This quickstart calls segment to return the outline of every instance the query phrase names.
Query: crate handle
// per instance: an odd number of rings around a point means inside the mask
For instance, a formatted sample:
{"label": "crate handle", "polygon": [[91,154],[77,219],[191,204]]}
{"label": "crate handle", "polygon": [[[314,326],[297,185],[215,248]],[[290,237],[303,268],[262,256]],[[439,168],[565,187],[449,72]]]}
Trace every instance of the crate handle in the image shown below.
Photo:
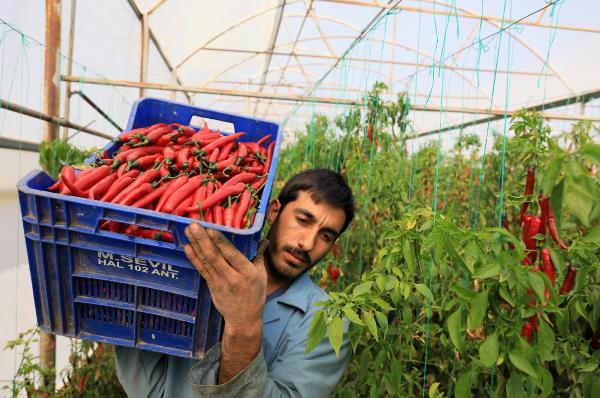
{"label": "crate handle", "polygon": [[[101,233],[105,232],[123,235],[130,238],[151,240],[165,244],[173,245],[175,247],[179,247],[179,241],[178,234],[174,232],[157,226],[151,227],[113,218],[105,215],[105,217],[98,220],[97,230]],[[158,233],[163,234],[160,236],[167,239],[165,240],[155,239],[152,234],[158,234]],[[130,232],[132,234],[138,234],[136,235],[131,235],[127,233],[127,229],[132,228]],[[125,227],[121,224],[128,225]]]}

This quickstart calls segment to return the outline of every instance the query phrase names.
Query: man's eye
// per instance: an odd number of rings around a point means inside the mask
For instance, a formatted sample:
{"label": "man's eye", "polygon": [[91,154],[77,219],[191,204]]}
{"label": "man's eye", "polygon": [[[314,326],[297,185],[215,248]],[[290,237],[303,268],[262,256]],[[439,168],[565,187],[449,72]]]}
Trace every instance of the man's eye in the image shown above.
{"label": "man's eye", "polygon": [[334,240],[333,236],[332,236],[329,234],[322,234],[323,238],[326,242],[330,242]]}
{"label": "man's eye", "polygon": [[304,225],[307,224],[307,220],[302,218],[297,218],[297,219],[299,223]]}

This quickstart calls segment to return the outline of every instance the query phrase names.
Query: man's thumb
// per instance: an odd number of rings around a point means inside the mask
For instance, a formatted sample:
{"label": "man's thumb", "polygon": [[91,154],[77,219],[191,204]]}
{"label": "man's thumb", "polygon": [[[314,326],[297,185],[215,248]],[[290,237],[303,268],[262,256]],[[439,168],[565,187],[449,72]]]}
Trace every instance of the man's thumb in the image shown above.
{"label": "man's thumb", "polygon": [[253,263],[257,264],[258,263],[264,261],[264,254],[270,243],[268,239],[262,239],[259,243],[257,250],[257,253],[253,261]]}

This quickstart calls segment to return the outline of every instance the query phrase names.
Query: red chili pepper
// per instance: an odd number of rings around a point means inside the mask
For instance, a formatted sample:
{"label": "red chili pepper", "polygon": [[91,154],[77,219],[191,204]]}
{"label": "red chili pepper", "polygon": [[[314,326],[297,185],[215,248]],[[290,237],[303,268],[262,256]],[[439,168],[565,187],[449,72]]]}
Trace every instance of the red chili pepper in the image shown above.
{"label": "red chili pepper", "polygon": [[162,240],[168,242],[173,243],[174,241],[172,233],[168,232],[164,232],[162,235]]}
{"label": "red chili pepper", "polygon": [[269,134],[256,141],[257,145],[261,146],[268,141],[271,136],[271,134]]}
{"label": "red chili pepper", "polygon": [[97,168],[91,169],[84,175],[83,172],[77,180],[74,185],[78,188],[83,191],[87,190],[95,184],[110,174],[111,170],[109,166],[104,165]]}
{"label": "red chili pepper", "polygon": [[234,176],[223,184],[223,186],[226,186],[233,185],[240,182],[245,183],[249,183],[254,182],[256,178],[256,174],[254,173],[241,173]]}
{"label": "red chili pepper", "polygon": [[248,151],[247,147],[245,143],[240,142],[238,146],[238,149],[236,155],[236,163],[240,163],[244,158],[248,156]]}
{"label": "red chili pepper", "polygon": [[219,148],[215,148],[211,153],[208,160],[210,163],[215,164],[218,158],[219,152],[220,154],[220,150]]}
{"label": "red chili pepper", "polygon": [[262,172],[263,171],[263,167],[261,166],[246,166],[241,169],[247,172],[258,174]]}
{"label": "red chili pepper", "polygon": [[225,160],[229,155],[236,144],[235,142],[231,142],[223,146],[223,147],[217,159],[218,161]]}
{"label": "red chili pepper", "polygon": [[120,165],[117,171],[117,175],[119,178],[123,176],[125,174],[125,170],[128,166],[128,163],[124,163]]}
{"label": "red chili pepper", "polygon": [[170,171],[166,163],[167,162],[163,162],[160,167],[159,169],[160,177],[163,178],[166,176],[170,175]]}
{"label": "red chili pepper", "polygon": [[177,152],[173,147],[169,146],[168,146],[164,148],[163,154],[164,158],[167,163],[171,164],[177,161]]}
{"label": "red chili pepper", "polygon": [[555,217],[553,210],[551,206],[548,206],[548,228],[551,235],[554,241],[564,250],[568,250],[569,248],[561,239],[559,236],[556,228]]}
{"label": "red chili pepper", "polygon": [[249,153],[253,157],[257,154],[261,155],[260,154],[260,149],[259,145],[255,142],[246,142],[245,145],[247,146]]}
{"label": "red chili pepper", "polygon": [[223,225],[224,219],[223,221],[224,214],[224,210],[223,206],[217,205],[213,207],[212,212],[213,219],[213,223],[221,225]]}
{"label": "red chili pepper", "polygon": [[544,196],[541,192],[539,198],[539,202],[541,213],[541,217],[542,221],[540,229],[540,233],[546,236],[546,233],[548,221],[548,217],[549,213],[548,214],[549,204],[549,198]]}
{"label": "red chili pepper", "polygon": [[180,170],[184,170],[188,168],[189,164],[189,163],[188,159],[191,151],[191,147],[187,146],[177,153],[177,168]]}
{"label": "red chili pepper", "polygon": [[136,145],[139,145],[145,142],[145,144],[155,143],[157,141],[162,137],[171,132],[172,130],[170,126],[162,125],[164,126],[159,126],[151,129],[148,133],[145,134],[145,140],[142,141],[142,143]]}
{"label": "red chili pepper", "polygon": [[155,154],[159,154],[164,151],[164,147],[154,146],[149,146],[147,147],[135,148],[118,154],[118,155],[114,158],[120,162],[129,161],[133,161],[141,157]]}
{"label": "red chili pepper", "polygon": [[134,161],[128,164],[126,171],[128,171],[132,168],[137,168],[146,169],[153,165],[159,158],[162,155],[155,154],[141,157]]}
{"label": "red chili pepper", "polygon": [[575,282],[575,278],[577,273],[577,268],[572,265],[570,265],[559,292],[560,295],[564,295],[570,293],[573,288]]}
{"label": "red chili pepper", "polygon": [[541,251],[542,269],[542,270],[549,278],[551,282],[553,287],[555,286],[555,269],[551,259],[550,253],[548,249],[544,247]]}
{"label": "red chili pepper", "polygon": [[245,132],[238,132],[240,133],[236,133],[219,138],[204,147],[203,149],[205,153],[209,153],[211,151],[215,148],[220,147],[227,143],[234,141],[235,139],[240,137],[246,134]]}
{"label": "red chili pepper", "polygon": [[48,188],[49,191],[57,191],[60,187],[60,181],[61,180],[57,181],[52,185],[49,187]]}
{"label": "red chili pepper", "polygon": [[59,193],[67,195],[71,193],[71,192],[64,182],[68,179],[70,183],[74,183],[75,175],[74,168],[70,166],[65,166],[61,169],[61,173],[60,182],[62,185],[59,191]]}
{"label": "red chili pepper", "polygon": [[139,134],[143,134],[148,128],[149,127],[141,127],[143,128],[139,128],[131,130],[127,132],[122,133],[119,137],[119,141],[125,142],[130,141],[135,136]]}
{"label": "red chili pepper", "polygon": [[226,207],[223,212],[224,224],[226,226],[231,227],[233,223],[234,211],[233,207]]}
{"label": "red chili pepper", "polygon": [[170,180],[157,187],[154,191],[147,195],[141,198],[137,201],[132,204],[132,207],[142,208],[146,208],[152,203],[160,198],[163,193],[169,186],[174,180]]}
{"label": "red chili pepper", "polygon": [[223,135],[218,133],[212,133],[214,132],[207,133],[203,131],[205,130],[201,130],[201,131],[194,134],[188,139],[197,146],[207,145],[215,140],[223,137]]}
{"label": "red chili pepper", "polygon": [[266,174],[270,171],[270,165],[271,165],[275,141],[273,141],[268,145],[266,160],[263,168],[261,172],[261,174],[265,175]]}
{"label": "red chili pepper", "polygon": [[194,196],[190,196],[186,198],[173,210],[172,214],[179,216],[182,216],[186,214],[186,209],[191,206],[194,202]]}
{"label": "red chili pepper", "polygon": [[241,228],[242,224],[242,220],[249,208],[250,203],[252,195],[250,190],[246,189],[242,193],[240,197],[239,204],[238,208],[235,213],[232,226],[235,228]]}
{"label": "red chili pepper", "polygon": [[169,198],[175,191],[186,183],[189,177],[182,175],[173,180],[173,182],[168,189],[164,191],[162,196],[161,196],[157,205],[155,209],[157,211],[161,211],[165,203]]}
{"label": "red chili pepper", "polygon": [[119,178],[118,178],[116,182],[112,185],[100,200],[106,202],[110,202],[125,188],[133,182],[133,178],[129,176],[124,176]]}
{"label": "red chili pepper", "polygon": [[341,258],[341,254],[340,254],[336,243],[333,243],[332,248],[332,252],[335,258]]}
{"label": "red chili pepper", "polygon": [[180,187],[175,191],[172,194],[164,204],[161,209],[161,211],[167,213],[171,213],[186,199],[191,196],[191,200],[193,201],[193,197],[192,194],[201,187],[202,180],[204,179],[204,175],[199,175],[189,179],[185,184]]}
{"label": "red chili pepper", "polygon": [[532,326],[531,322],[528,320],[522,325],[521,336],[524,337],[531,345],[533,336]]}
{"label": "red chili pepper", "polygon": [[[85,198],[88,196],[88,192],[81,189],[74,184],[70,178],[61,178],[68,189],[70,190],[73,195]],[[67,173],[71,173],[68,169],[73,169],[72,166],[64,166],[62,170],[61,171],[61,175],[64,171],[66,177]]]}
{"label": "red chili pepper", "polygon": [[340,272],[339,268],[330,264],[329,263],[327,270],[330,280],[335,284],[340,275]]}
{"label": "red chili pepper", "polygon": [[531,167],[527,169],[527,175],[525,188],[524,192],[525,200],[521,206],[520,219],[520,223],[523,223],[523,218],[526,212],[529,205],[529,200],[528,196],[532,195],[533,193],[535,182],[535,168]]}
{"label": "red chili pepper", "polygon": [[115,203],[121,203],[122,199],[138,187],[145,183],[150,183],[160,176],[160,172],[155,169],[150,169],[141,174],[138,178],[136,178],[135,182],[128,186],[119,193],[116,196],[113,201]]}
{"label": "red chili pepper", "polygon": [[[205,201],[201,204],[200,209],[203,211],[208,209],[212,207],[217,204],[220,204],[230,196],[237,195],[241,193],[245,189],[245,185],[243,183],[239,183],[232,186],[223,187],[219,189],[211,195],[207,197]],[[190,211],[194,211],[193,207]]]}
{"label": "red chili pepper", "polygon": [[144,183],[132,190],[119,201],[118,204],[129,205],[135,202],[144,196],[154,191],[149,183]]}
{"label": "red chili pepper", "polygon": [[100,181],[89,190],[89,198],[93,200],[102,195],[107,191],[117,178],[117,174],[112,174],[107,176]]}
{"label": "red chili pepper", "polygon": [[532,326],[536,333],[538,333],[539,329],[536,316],[534,315],[530,317],[529,320]]}
{"label": "red chili pepper", "polygon": [[235,161],[235,157],[233,156],[231,156],[226,159],[221,161],[218,161],[215,166],[217,171],[222,171],[234,165]]}
{"label": "red chili pepper", "polygon": [[267,178],[265,177],[263,177],[259,179],[252,184],[252,188],[256,191],[258,191],[263,187],[266,182]]}
{"label": "red chili pepper", "polygon": [[526,247],[530,250],[529,255],[530,259],[535,262],[537,258],[537,240],[533,237],[538,234],[541,226],[541,217],[533,216],[528,233],[527,241],[525,241]]}

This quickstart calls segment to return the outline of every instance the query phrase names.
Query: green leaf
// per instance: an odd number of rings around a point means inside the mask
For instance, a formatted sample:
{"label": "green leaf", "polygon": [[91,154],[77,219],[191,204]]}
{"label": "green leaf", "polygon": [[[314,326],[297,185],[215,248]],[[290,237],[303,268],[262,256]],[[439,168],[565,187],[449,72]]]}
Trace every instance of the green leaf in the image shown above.
{"label": "green leaf", "polygon": [[513,365],[519,370],[523,372],[536,379],[540,378],[537,373],[529,361],[518,351],[511,351],[509,354],[509,358]]}
{"label": "green leaf", "polygon": [[431,301],[432,305],[434,303],[433,296],[430,290],[426,285],[422,284],[415,284],[415,289],[422,295]]}
{"label": "green leaf", "polygon": [[513,307],[517,306],[516,305],[514,298],[504,285],[502,285],[499,289],[499,293],[500,297]]}
{"label": "green leaf", "polygon": [[554,382],[553,377],[549,370],[544,367],[540,367],[539,369],[542,381],[541,383],[542,391],[541,397],[548,397],[552,395],[553,393]]}
{"label": "green leaf", "polygon": [[403,251],[404,259],[406,263],[411,274],[414,274],[416,270],[416,260],[415,256],[414,251],[410,242],[408,239],[405,239],[403,243]]}
{"label": "green leaf", "polygon": [[457,398],[465,398],[472,397],[471,388],[474,372],[471,370],[467,372],[460,375],[457,380],[454,391]]}
{"label": "green leaf", "polygon": [[490,262],[477,271],[473,276],[473,278],[478,279],[485,279],[495,277],[500,274],[501,268],[501,267],[499,263],[495,262]]}
{"label": "green leaf", "polygon": [[378,339],[378,332],[375,320],[373,316],[368,312],[364,311],[362,315],[363,320],[372,336],[374,337],[377,342]]}
{"label": "green leaf", "polygon": [[600,244],[600,227],[594,227],[587,231],[582,240],[586,242]]}
{"label": "green leaf", "polygon": [[336,354],[336,356],[339,356],[340,351],[342,343],[343,333],[343,325],[341,317],[335,316],[331,321],[329,325],[328,332],[329,339],[330,343]]}
{"label": "green leaf", "polygon": [[348,303],[342,310],[346,317],[352,322],[359,325],[364,325],[364,324],[360,319],[358,315]]}
{"label": "green leaf", "polygon": [[372,283],[371,281],[367,281],[360,284],[355,287],[352,294],[355,296],[359,296],[368,292],[371,290]]}
{"label": "green leaf", "polygon": [[552,192],[555,185],[560,182],[560,173],[563,163],[564,159],[562,156],[552,159],[546,168],[543,176],[542,185],[542,191],[547,195]]}
{"label": "green leaf", "polygon": [[540,301],[540,302],[544,302],[546,300],[545,297],[544,282],[542,278],[538,273],[539,272],[529,272],[528,275],[528,280],[531,287],[533,289],[537,296]]}
{"label": "green leaf", "polygon": [[309,330],[305,352],[307,354],[319,345],[325,337],[327,329],[326,320],[326,315],[324,311],[318,310],[314,316]]}
{"label": "green leaf", "polygon": [[591,211],[594,203],[596,190],[593,181],[590,177],[586,168],[576,160],[572,160],[566,164],[566,172],[565,187],[563,195],[566,207],[584,226],[589,227]]}
{"label": "green leaf", "polygon": [[600,145],[596,144],[584,144],[579,148],[578,153],[582,155],[590,161],[600,166]]}
{"label": "green leaf", "polygon": [[471,301],[471,309],[467,319],[467,325],[468,329],[473,330],[479,326],[483,320],[487,312],[488,304],[488,291],[486,290],[477,294]]}
{"label": "green leaf", "polygon": [[467,264],[463,259],[456,251],[453,245],[453,243],[446,239],[444,241],[445,245],[444,245],[453,262],[456,263],[453,265],[459,266],[466,270],[473,275],[474,271],[473,264]]}
{"label": "green leaf", "polygon": [[385,311],[390,311],[394,309],[392,306],[391,306],[385,301],[378,297],[375,297],[371,299],[371,301]]}
{"label": "green leaf", "polygon": [[553,331],[548,324],[544,321],[538,321],[539,325],[538,337],[537,339],[538,355],[542,361],[550,361],[555,359],[554,353],[555,343],[555,335]]}
{"label": "green leaf", "polygon": [[450,289],[452,292],[456,293],[457,296],[464,300],[469,301],[473,298],[476,294],[473,290],[465,288],[461,286],[457,285],[453,285]]}
{"label": "green leaf", "polygon": [[513,372],[507,382],[506,387],[506,398],[525,398],[525,392],[523,382],[523,377],[515,372]]}
{"label": "green leaf", "polygon": [[498,338],[496,333],[494,333],[486,338],[486,339],[481,345],[479,349],[479,353],[481,362],[483,366],[489,368],[494,365],[499,355],[499,345]]}
{"label": "green leaf", "polygon": [[377,322],[382,330],[384,331],[384,336],[387,331],[388,325],[388,323],[387,316],[381,312],[377,311],[376,311],[375,315]]}
{"label": "green leaf", "polygon": [[462,320],[461,309],[458,309],[452,314],[448,317],[447,326],[450,338],[454,346],[459,350],[461,350],[463,341],[461,331],[461,326]]}

